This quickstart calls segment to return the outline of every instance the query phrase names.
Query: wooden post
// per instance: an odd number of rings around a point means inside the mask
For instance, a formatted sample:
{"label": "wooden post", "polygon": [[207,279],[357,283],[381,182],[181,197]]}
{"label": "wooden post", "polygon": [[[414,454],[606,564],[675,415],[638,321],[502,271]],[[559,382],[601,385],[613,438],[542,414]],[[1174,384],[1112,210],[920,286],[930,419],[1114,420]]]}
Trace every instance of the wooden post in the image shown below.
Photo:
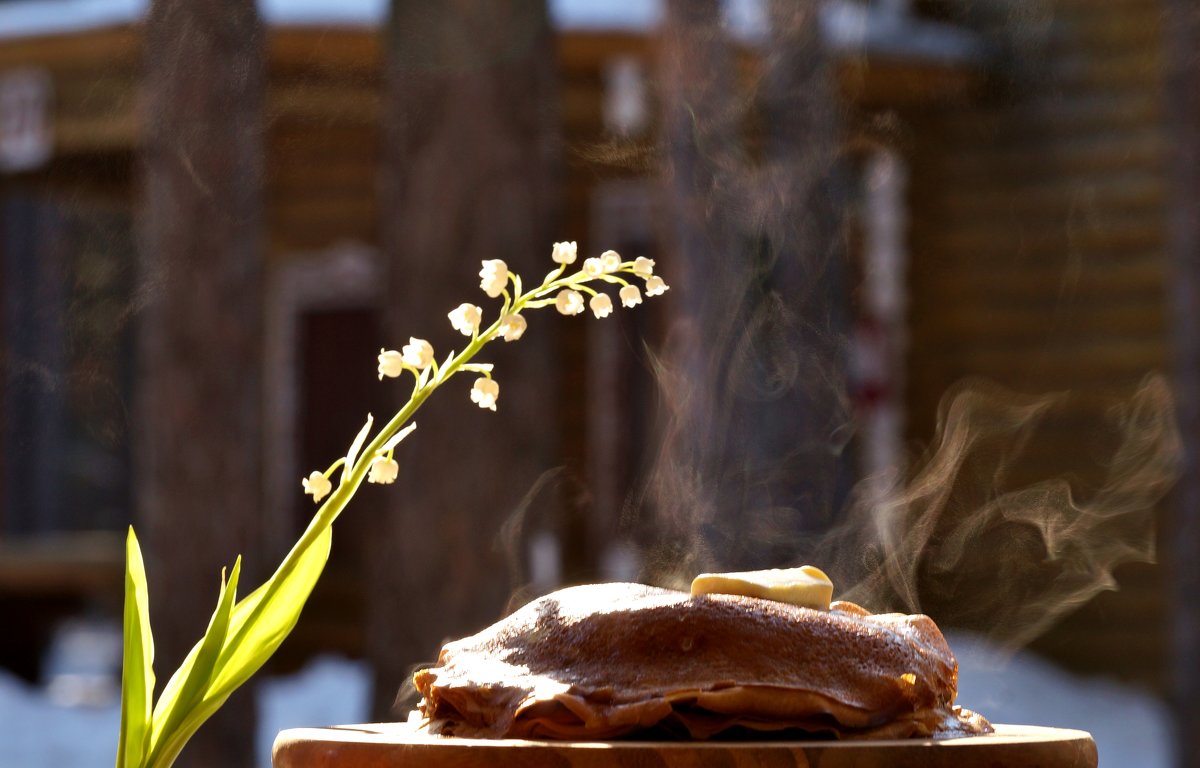
{"label": "wooden post", "polygon": [[772,456],[791,456],[778,491],[797,509],[797,523],[809,531],[823,528],[844,507],[859,470],[850,437],[854,431],[848,364],[852,327],[847,221],[851,178],[844,138],[844,104],[839,93],[833,59],[821,37],[819,16],[822,0],[769,0],[770,39],[764,76],[762,104],[768,197],[764,202],[763,308],[779,302],[762,334],[769,348],[782,348],[766,366],[768,371],[793,372],[772,408],[758,410],[755,447],[766,462]]}
{"label": "wooden post", "polygon": [[669,275],[675,293],[666,295],[668,308],[677,305],[682,333],[675,333],[676,346],[667,352],[675,374],[661,379],[673,419],[650,482],[659,541],[649,555],[651,581],[686,583],[687,575],[714,564],[706,553],[710,545],[705,533],[728,522],[731,486],[739,483],[724,474],[731,456],[741,448],[733,440],[731,412],[721,397],[748,281],[733,222],[729,183],[732,170],[738,167],[739,121],[731,106],[736,85],[732,54],[722,28],[720,6],[716,0],[668,0],[658,61],[661,84],[662,136],[665,159],[665,231],[674,258],[658,270]]}
{"label": "wooden post", "polygon": [[1192,0],[1171,0],[1166,18],[1169,51],[1167,103],[1175,152],[1172,162],[1174,189],[1170,214],[1169,277],[1175,386],[1184,457],[1183,474],[1175,494],[1170,529],[1174,625],[1173,704],[1180,766],[1200,766],[1200,753],[1194,737],[1200,727],[1200,607],[1194,598],[1200,586],[1200,88],[1200,60],[1195,53],[1200,41],[1200,11]]}
{"label": "wooden post", "polygon": [[[557,124],[554,47],[544,2],[532,0],[393,0],[386,36],[387,48],[381,230],[387,266],[384,337],[397,350],[412,336],[431,341],[439,360],[468,341],[451,327],[446,314],[464,301],[483,306],[487,323],[501,307],[479,289],[480,261],[499,258],[529,281],[539,281],[555,265],[550,259],[552,240],[572,238],[549,227],[558,192],[555,170]],[[443,638],[471,633],[500,616],[511,594],[528,577],[512,565],[524,558],[520,502],[557,458],[557,370],[552,356],[555,321],[541,311],[530,313],[528,330],[519,342],[491,344],[480,360],[495,363],[500,390],[497,413],[481,410],[468,399],[474,376],[466,373],[452,380],[416,414],[417,431],[398,450],[401,478],[388,490],[388,514],[379,523],[371,565],[367,646],[376,674],[375,717],[388,717],[398,689],[409,680],[413,663],[433,661]],[[544,490],[524,521],[556,507],[552,488]],[[412,381],[386,380],[380,386],[394,389],[397,405],[407,398]],[[507,520],[510,536],[498,543]]]}
{"label": "wooden post", "polygon": [[668,1],[662,55],[663,130],[668,168],[668,204],[677,261],[673,263],[684,321],[677,351],[678,375],[665,384],[677,411],[653,488],[664,548],[651,559],[673,563],[660,580],[685,579],[700,568],[777,566],[795,557],[799,536],[824,524],[841,507],[848,489],[848,417],[844,354],[849,314],[842,243],[843,201],[833,193],[839,136],[837,95],[825,55],[818,44],[815,4],[782,2],[771,5],[774,26],[761,98],[765,160],[755,164],[741,137],[750,122],[727,44],[723,40],[718,2]]}
{"label": "wooden post", "polygon": [[[241,583],[246,591],[259,583],[269,564],[262,563],[259,530],[261,510],[261,327],[263,242],[263,127],[264,69],[263,32],[253,0],[154,0],[145,27],[145,138],[142,155],[139,346],[136,431],[136,490],[138,521],[146,552],[158,670],[163,681],[203,632],[217,597],[221,568],[231,566],[238,552],[246,556]],[[236,693],[184,750],[179,765],[253,766],[254,704],[249,688]]]}

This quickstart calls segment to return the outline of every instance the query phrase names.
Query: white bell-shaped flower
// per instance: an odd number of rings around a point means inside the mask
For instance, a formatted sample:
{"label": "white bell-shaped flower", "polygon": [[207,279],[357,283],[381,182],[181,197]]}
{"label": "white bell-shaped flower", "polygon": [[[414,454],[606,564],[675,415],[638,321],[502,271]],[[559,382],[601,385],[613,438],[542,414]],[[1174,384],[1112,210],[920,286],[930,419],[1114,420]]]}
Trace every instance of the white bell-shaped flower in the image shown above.
{"label": "white bell-shaped flower", "polygon": [[647,278],[652,275],[655,264],[654,260],[644,257],[638,257],[635,261],[633,267],[634,273],[643,278]]}
{"label": "white bell-shaped flower", "polygon": [[643,302],[639,288],[635,285],[628,285],[621,288],[619,292],[619,297],[624,307],[631,308]]}
{"label": "white bell-shaped flower", "polygon": [[399,469],[398,464],[395,460],[389,459],[383,456],[380,456],[373,459],[369,467],[367,481],[371,483],[382,484],[390,484],[394,483],[398,476]]}
{"label": "white bell-shaped flower", "polygon": [[669,288],[662,278],[657,276],[652,276],[646,279],[646,295],[651,297],[660,295],[666,292]]}
{"label": "white bell-shaped flower", "polygon": [[589,307],[597,318],[604,318],[611,314],[613,310],[613,305],[610,297],[602,292],[590,298]]}
{"label": "white bell-shaped flower", "polygon": [[402,361],[406,365],[422,370],[431,365],[434,355],[434,351],[430,343],[426,340],[410,337],[409,343],[402,347]]}
{"label": "white bell-shaped flower", "polygon": [[601,259],[593,257],[585,260],[582,268],[585,275],[589,278],[596,278],[604,274],[604,267]]}
{"label": "white bell-shaped flower", "polygon": [[584,311],[585,306],[582,295],[577,291],[569,289],[564,289],[557,294],[555,301],[556,310],[564,315],[570,316],[579,314]]}
{"label": "white bell-shaped flower", "polygon": [[552,260],[557,263],[567,265],[574,263],[577,258],[577,244],[574,240],[567,242],[558,242],[554,243],[552,253]]}
{"label": "white bell-shaped flower", "polygon": [[471,393],[471,397],[472,401],[481,407],[492,411],[496,411],[496,403],[499,393],[499,386],[497,381],[484,377],[475,380]]}
{"label": "white bell-shaped flower", "polygon": [[515,341],[521,338],[527,327],[527,321],[521,314],[508,314],[503,317],[497,331],[503,338],[507,342]]}
{"label": "white bell-shaped flower", "polygon": [[504,290],[508,279],[508,269],[506,264],[502,259],[482,260],[482,268],[479,274],[481,281],[480,286],[490,298],[499,297]]}
{"label": "white bell-shaped flower", "polygon": [[467,303],[463,303],[447,315],[454,329],[469,337],[478,330],[482,319],[482,309],[478,306]]}
{"label": "white bell-shaped flower", "polygon": [[404,362],[402,354],[395,350],[386,350],[381,348],[378,358],[378,372],[380,381],[385,376],[393,378],[399,376],[403,371]]}
{"label": "white bell-shaped flower", "polygon": [[608,273],[612,273],[618,271],[621,265],[621,256],[615,251],[609,250],[604,252],[600,256],[603,272]]}
{"label": "white bell-shaped flower", "polygon": [[318,502],[332,491],[332,482],[319,471],[314,471],[306,478],[302,479],[302,485],[304,493],[312,496],[314,502]]}

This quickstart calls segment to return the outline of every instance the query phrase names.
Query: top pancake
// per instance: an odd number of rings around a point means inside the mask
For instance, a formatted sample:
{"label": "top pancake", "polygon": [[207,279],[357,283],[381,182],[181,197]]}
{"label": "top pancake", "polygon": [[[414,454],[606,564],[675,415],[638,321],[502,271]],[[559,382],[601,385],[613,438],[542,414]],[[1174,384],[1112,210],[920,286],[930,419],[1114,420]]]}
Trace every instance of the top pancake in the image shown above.
{"label": "top pancake", "polygon": [[419,671],[414,679],[423,697],[421,711],[435,732],[477,736],[545,736],[569,738],[607,738],[663,724],[679,724],[694,736],[707,736],[737,725],[762,730],[793,728],[842,734],[929,735],[952,715],[958,665],[935,624],[927,616],[870,615],[853,604],[836,604],[826,612],[755,598],[726,595],[697,596],[635,584],[599,584],[564,589],[534,601],[480,633],[445,645],[435,667]]}

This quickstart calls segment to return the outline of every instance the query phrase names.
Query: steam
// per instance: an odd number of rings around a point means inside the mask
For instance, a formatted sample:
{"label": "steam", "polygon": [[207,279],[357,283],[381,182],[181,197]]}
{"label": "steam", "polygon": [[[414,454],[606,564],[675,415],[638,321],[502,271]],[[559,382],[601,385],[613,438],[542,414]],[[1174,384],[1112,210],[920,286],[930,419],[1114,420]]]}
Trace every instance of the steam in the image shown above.
{"label": "steam", "polygon": [[[793,510],[779,504],[756,508],[747,517],[696,499],[701,495],[728,500],[738,495],[714,486],[732,479],[729,473],[704,480],[677,450],[681,420],[673,420],[644,500],[675,499],[658,518],[660,542],[652,548],[647,577],[678,588],[700,570],[729,567],[722,553],[758,547],[756,568],[811,563],[828,570],[842,598],[877,611],[925,612],[946,625],[975,630],[1014,650],[1034,639],[1066,613],[1117,584],[1112,571],[1122,563],[1155,561],[1155,509],[1178,477],[1182,453],[1170,388],[1161,376],[1151,375],[1126,399],[1107,404],[1064,394],[1036,397],[1018,395],[983,381],[964,382],[946,394],[941,404],[935,440],[905,482],[892,476],[886,493],[878,494],[879,477],[859,483],[848,506],[824,532],[805,531]],[[1069,424],[1095,422],[1077,429],[1071,455],[1049,463],[1039,453],[1056,419]],[[1070,473],[1039,477],[1038,466],[1057,471],[1077,457],[1089,457]],[[664,367],[659,369],[665,386],[679,386]],[[686,412],[686,396],[675,408]],[[682,510],[694,502],[690,517]]]}

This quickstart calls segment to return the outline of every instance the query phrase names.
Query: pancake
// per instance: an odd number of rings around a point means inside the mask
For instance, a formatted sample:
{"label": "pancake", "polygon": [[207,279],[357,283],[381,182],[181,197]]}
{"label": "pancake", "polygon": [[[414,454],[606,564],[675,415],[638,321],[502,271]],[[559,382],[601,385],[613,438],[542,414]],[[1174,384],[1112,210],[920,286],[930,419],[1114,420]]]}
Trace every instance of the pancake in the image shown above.
{"label": "pancake", "polygon": [[739,733],[807,734],[845,738],[896,738],[984,732],[990,728],[982,718],[954,707],[958,664],[933,620],[921,615],[873,615],[851,603],[834,603],[828,612],[759,598],[719,594],[697,596],[636,584],[615,583],[570,587],[539,598],[478,634],[444,645],[436,665],[417,672],[413,679],[422,698],[416,713],[430,733],[468,737],[576,739],[607,739],[646,733],[703,739]]}

